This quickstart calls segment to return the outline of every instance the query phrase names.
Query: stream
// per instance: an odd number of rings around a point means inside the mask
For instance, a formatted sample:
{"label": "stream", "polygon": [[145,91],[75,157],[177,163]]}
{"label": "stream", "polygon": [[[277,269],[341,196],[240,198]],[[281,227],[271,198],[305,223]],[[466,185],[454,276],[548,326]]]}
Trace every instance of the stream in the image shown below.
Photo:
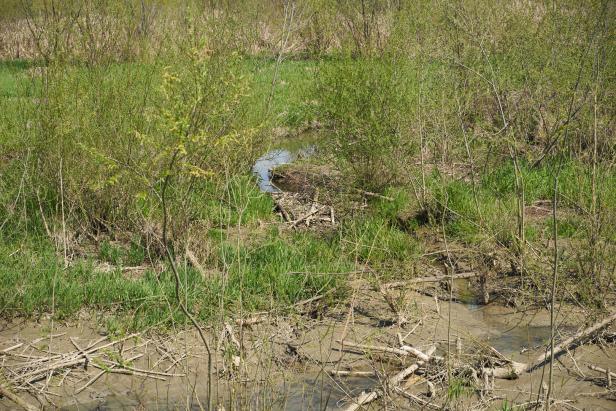
{"label": "stream", "polygon": [[317,150],[316,141],[319,137],[317,132],[313,131],[307,131],[296,137],[283,143],[280,147],[272,149],[256,160],[253,166],[252,171],[257,180],[257,183],[261,191],[271,193],[281,192],[280,188],[276,187],[272,182],[272,171],[277,167],[284,165],[293,163],[294,161],[304,159],[315,155]]}

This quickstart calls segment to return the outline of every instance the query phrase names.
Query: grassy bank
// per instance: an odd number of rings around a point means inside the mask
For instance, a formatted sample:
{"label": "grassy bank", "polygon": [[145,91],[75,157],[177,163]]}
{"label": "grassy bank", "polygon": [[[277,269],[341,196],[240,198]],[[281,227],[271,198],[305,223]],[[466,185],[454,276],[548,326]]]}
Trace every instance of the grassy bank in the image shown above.
{"label": "grassy bank", "polygon": [[[591,292],[594,283],[610,294],[614,279],[616,176],[614,169],[614,90],[613,5],[598,1],[584,5],[565,1],[552,9],[542,5],[523,7],[513,1],[498,13],[484,2],[417,4],[373,2],[362,13],[351,1],[335,5],[314,0],[297,6],[291,19],[289,5],[248,2],[243,7],[181,8],[172,2],[152,3],[152,9],[92,8],[77,16],[70,4],[48,19],[38,6],[2,17],[16,32],[1,44],[0,81],[0,306],[4,317],[52,315],[69,319],[84,309],[99,311],[130,328],[182,321],[178,298],[202,321],[259,310],[287,310],[298,301],[336,289],[327,298],[344,301],[349,276],[336,274],[367,268],[378,281],[416,276],[418,264],[444,265],[433,253],[451,242],[464,251],[453,260],[475,253],[471,269],[486,269],[485,255],[497,254],[503,263],[493,275],[520,278],[520,292],[537,295],[539,304],[549,292],[550,273],[560,270],[559,285],[585,306],[604,308],[606,295]],[[314,126],[321,127],[318,156],[309,160],[336,171],[335,184],[318,188],[340,208],[340,224],[326,232],[287,229],[275,212],[273,199],[258,191],[250,171],[253,162],[287,134]],[[40,36],[26,42],[25,18],[38,28]],[[98,23],[79,26],[88,16]],[[115,34],[115,42],[107,41],[106,30]],[[170,263],[178,265],[178,280]]]}

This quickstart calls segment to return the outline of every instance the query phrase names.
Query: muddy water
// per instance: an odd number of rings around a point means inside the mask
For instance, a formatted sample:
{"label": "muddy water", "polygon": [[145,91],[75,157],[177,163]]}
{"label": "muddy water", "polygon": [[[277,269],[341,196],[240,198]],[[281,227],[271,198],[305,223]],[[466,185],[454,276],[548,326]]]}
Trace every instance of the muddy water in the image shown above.
{"label": "muddy water", "polygon": [[505,321],[504,314],[488,307],[474,306],[468,306],[469,312],[477,321],[485,323],[485,327],[479,334],[487,343],[495,348],[500,352],[507,355],[524,351],[546,344],[550,338],[551,328],[547,325],[534,325],[522,322],[513,322]]}
{"label": "muddy water", "polygon": [[[299,338],[306,343],[302,347],[303,355],[317,362],[305,361],[305,368],[285,368],[274,374],[266,382],[257,371],[250,371],[244,383],[233,383],[223,379],[216,381],[214,404],[223,405],[226,410],[340,410],[348,399],[381,385],[377,378],[334,379],[319,371],[318,363],[323,362],[325,368],[330,368],[340,360],[343,368],[369,370],[376,364],[365,358],[336,350],[335,339],[346,330],[345,321],[333,318],[316,322]],[[72,393],[75,387],[82,386],[89,377],[78,371],[73,372],[71,381],[56,389],[52,383],[53,399],[62,410],[198,410],[207,408],[205,388],[205,367],[203,349],[196,342],[197,336],[189,333],[184,340],[169,344],[170,349],[186,346],[191,347],[191,358],[185,366],[190,376],[159,381],[115,374],[105,375],[87,390],[76,396]],[[549,337],[549,318],[546,311],[520,313],[510,308],[495,305],[480,306],[471,297],[464,303],[451,303],[453,335],[462,337],[467,345],[470,339],[484,341],[515,360],[528,362],[537,357],[541,350],[532,349],[546,342]],[[416,303],[424,324],[406,340],[420,349],[436,342],[442,349],[447,333],[447,302],[441,302],[440,315],[436,314],[434,299],[420,294],[408,298]],[[362,317],[358,314],[357,322],[348,331],[348,340],[367,341],[377,337],[384,341],[395,341],[396,328],[375,328],[375,317]],[[500,393],[517,402],[529,401],[530,396],[526,392],[537,392],[542,372],[522,376],[514,382],[499,381]],[[567,374],[565,369],[557,368],[558,398],[574,399],[579,391],[602,391],[601,387],[577,379]],[[30,341],[46,334],[39,323],[0,331],[0,349],[13,345],[17,341]],[[100,337],[91,329],[71,326],[55,328],[56,333],[69,332],[66,336],[54,340],[53,351],[65,352],[74,349],[67,338],[74,337],[83,344]],[[581,368],[586,362],[616,369],[612,351],[606,352],[598,346],[580,347],[574,354]],[[269,326],[265,323],[252,331],[256,339],[260,331],[268,341],[284,323]],[[593,401],[591,409],[609,410],[613,404],[607,400],[583,398],[577,404]],[[151,351],[135,365],[148,370],[160,357]],[[375,295],[367,304],[376,310],[380,300]],[[0,410],[11,409],[12,404],[0,398]],[[522,355],[518,352],[526,347],[531,349]],[[182,372],[183,366],[172,372]],[[383,306],[383,313],[387,313],[387,307]]]}
{"label": "muddy water", "polygon": [[[500,352],[507,355],[524,351],[546,344],[550,340],[551,330],[549,324],[543,324],[535,317],[519,315],[514,315],[514,310],[495,305],[480,305],[479,296],[471,289],[469,280],[456,280],[453,285],[459,296],[460,308],[470,317],[480,325],[480,327],[474,327],[472,333],[482,339]],[[562,327],[560,328],[569,331],[571,327]]]}
{"label": "muddy water", "polygon": [[[250,409],[259,410],[263,409],[274,410],[338,410],[351,397],[371,389],[379,383],[376,379],[368,378],[350,378],[343,381],[336,381],[323,373],[310,375],[304,375],[293,382],[286,381],[277,383],[273,386],[260,386],[256,384],[248,388],[237,385],[230,387],[220,387],[219,393],[213,403],[220,409],[237,410]],[[101,395],[99,399],[59,408],[64,411],[88,411],[148,409],[163,410],[204,410],[207,406],[206,394],[187,391],[181,386],[176,386],[168,392],[163,388],[154,396],[152,392],[147,395],[139,390],[132,392],[110,394],[105,396]]]}

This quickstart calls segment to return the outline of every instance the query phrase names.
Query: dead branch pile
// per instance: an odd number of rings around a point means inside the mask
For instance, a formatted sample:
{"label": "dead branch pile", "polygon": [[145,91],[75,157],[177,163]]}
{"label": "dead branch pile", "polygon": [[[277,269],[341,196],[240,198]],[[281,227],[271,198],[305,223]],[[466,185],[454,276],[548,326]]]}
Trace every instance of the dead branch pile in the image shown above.
{"label": "dead branch pile", "polygon": [[[75,396],[85,390],[106,374],[120,374],[165,381],[169,377],[181,377],[185,375],[168,372],[171,367],[165,370],[137,368],[134,362],[144,356],[142,348],[151,343],[140,334],[132,334],[116,340],[106,336],[85,344],[72,337],[68,338],[73,349],[66,352],[56,352],[48,348],[49,341],[63,337],[65,333],[36,339],[30,342],[20,342],[0,350],[0,394],[26,410],[40,409],[26,400],[24,394],[29,394],[40,401],[41,397],[53,404],[49,396],[54,394],[49,390],[51,386],[57,387],[67,383],[75,387]],[[163,361],[159,361],[156,365],[160,365]]]}
{"label": "dead branch pile", "polygon": [[298,193],[281,192],[272,194],[277,210],[285,221],[294,229],[301,227],[321,227],[328,226],[332,227],[336,225],[335,213],[333,207],[318,202],[318,190],[312,200],[307,201]]}
{"label": "dead branch pile", "polygon": [[[524,373],[530,373],[548,364],[551,357],[548,346],[535,361],[527,364],[513,361],[492,347],[483,343],[471,343],[464,354],[462,347],[462,341],[459,337],[455,345],[441,348],[443,354],[436,355],[437,345],[429,345],[423,350],[407,345],[398,333],[398,344],[394,346],[361,343],[345,340],[337,340],[341,351],[353,350],[363,354],[367,353],[390,357],[390,361],[395,358],[403,363],[409,358],[415,359],[410,365],[406,364],[400,369],[385,375],[377,371],[378,367],[373,370],[342,369],[338,368],[327,370],[330,375],[339,377],[378,376],[379,384],[369,391],[350,399],[345,411],[355,411],[384,396],[401,396],[422,407],[438,409],[442,409],[442,404],[435,403],[437,387],[445,388],[447,379],[453,377],[478,393],[482,402],[486,404],[500,398],[493,395],[495,378],[506,379],[516,379]],[[584,329],[565,339],[554,347],[554,358],[576,345],[593,338],[599,332],[616,320],[616,314],[612,314],[604,319]],[[612,387],[612,378],[616,376],[611,370],[589,365],[589,369],[605,374],[606,387]],[[420,382],[425,383],[429,389],[425,392],[419,392],[416,388]]]}

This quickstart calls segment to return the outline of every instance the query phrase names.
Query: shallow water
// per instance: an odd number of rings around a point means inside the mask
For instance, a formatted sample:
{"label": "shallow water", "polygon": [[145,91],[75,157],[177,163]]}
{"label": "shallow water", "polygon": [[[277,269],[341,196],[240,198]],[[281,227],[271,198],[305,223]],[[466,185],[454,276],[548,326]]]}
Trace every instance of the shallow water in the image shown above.
{"label": "shallow water", "polygon": [[261,191],[268,192],[281,192],[278,188],[272,184],[271,177],[271,171],[278,166],[291,163],[297,158],[293,153],[285,149],[275,149],[265,154],[256,161],[253,167],[253,173],[257,178],[258,185]]}
{"label": "shallow water", "polygon": [[295,137],[284,140],[279,143],[277,148],[272,149],[256,160],[252,170],[253,174],[256,176],[258,185],[261,191],[273,193],[282,191],[271,182],[272,170],[279,166],[289,164],[299,159],[307,158],[313,156],[317,151],[316,146],[321,137],[320,132],[313,130],[308,130]]}
{"label": "shallow water", "polygon": [[[514,315],[514,310],[503,309],[502,307],[493,305],[484,305],[480,304],[480,298],[470,285],[470,280],[463,279],[454,281],[454,286],[459,297],[459,303],[466,308],[472,318],[482,324],[482,328],[479,334],[488,343],[500,352],[507,355],[531,349],[548,343],[551,336],[551,329],[550,325],[532,323],[531,318],[518,318]],[[569,327],[559,327],[561,331],[570,331]]]}
{"label": "shallow water", "polygon": [[551,330],[550,326],[544,325],[533,325],[522,321],[514,323],[508,323],[503,320],[503,314],[495,312],[488,307],[469,304],[466,307],[470,309],[471,315],[484,323],[483,338],[487,343],[505,355],[516,353],[545,344],[550,340]]}
{"label": "shallow water", "polygon": [[[213,402],[226,409],[259,409],[282,410],[332,410],[339,409],[348,399],[373,388],[379,382],[374,378],[345,378],[344,381],[335,380],[324,373],[312,375],[305,375],[293,382],[284,381],[272,386],[264,387],[254,386],[247,389],[236,387],[218,395],[218,400]],[[100,411],[146,409],[152,409],[164,411],[171,410],[202,410],[208,405],[205,395],[194,396],[191,398],[181,397],[181,387],[175,392],[176,398],[163,397],[159,398],[145,398],[138,393],[127,393],[123,395],[111,395],[86,403],[60,408],[64,411]]]}

